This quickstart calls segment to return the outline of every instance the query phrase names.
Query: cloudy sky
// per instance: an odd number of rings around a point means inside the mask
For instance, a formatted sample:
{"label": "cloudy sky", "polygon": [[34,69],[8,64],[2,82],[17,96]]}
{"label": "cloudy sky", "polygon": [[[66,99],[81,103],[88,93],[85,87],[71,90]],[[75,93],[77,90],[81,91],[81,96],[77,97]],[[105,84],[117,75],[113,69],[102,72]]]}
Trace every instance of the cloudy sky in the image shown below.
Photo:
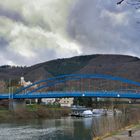
{"label": "cloudy sky", "polygon": [[115,5],[119,0],[10,0],[0,0],[0,65],[8,64],[15,65],[32,65],[41,62],[57,58],[61,58],[75,56],[75,55],[107,53],[132,55],[140,57],[140,25],[136,24],[139,19],[140,10],[137,10],[133,7],[125,3],[125,2],[121,5]]}

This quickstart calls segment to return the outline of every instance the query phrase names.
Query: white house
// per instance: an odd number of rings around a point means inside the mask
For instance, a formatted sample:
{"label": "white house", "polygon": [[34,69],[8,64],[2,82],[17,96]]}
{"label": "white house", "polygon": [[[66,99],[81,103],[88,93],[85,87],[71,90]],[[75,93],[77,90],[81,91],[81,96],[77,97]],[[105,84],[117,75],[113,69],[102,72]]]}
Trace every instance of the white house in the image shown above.
{"label": "white house", "polygon": [[59,102],[61,107],[70,107],[74,104],[73,103],[74,98],[61,98]]}

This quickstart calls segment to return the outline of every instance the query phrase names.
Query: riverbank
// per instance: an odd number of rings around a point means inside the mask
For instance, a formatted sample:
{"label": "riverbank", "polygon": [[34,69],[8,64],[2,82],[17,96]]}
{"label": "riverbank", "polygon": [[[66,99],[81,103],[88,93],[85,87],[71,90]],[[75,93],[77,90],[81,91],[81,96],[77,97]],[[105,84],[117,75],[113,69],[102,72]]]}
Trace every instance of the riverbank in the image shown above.
{"label": "riverbank", "polygon": [[[95,138],[94,140],[139,140],[140,138],[140,121],[139,123],[135,125],[131,125],[121,129],[120,130],[105,134],[104,136]],[[131,132],[131,137],[130,134],[130,130]]]}
{"label": "riverbank", "polygon": [[15,110],[17,111],[12,111],[5,109],[0,110],[0,120],[5,121],[17,119],[40,119],[44,118],[44,119],[48,118],[49,119],[54,118],[58,118],[62,117],[67,116],[70,114],[70,109],[68,108],[52,107],[48,107],[41,105],[27,105],[25,109]]}
{"label": "riverbank", "polygon": [[[138,124],[137,125],[126,128],[124,129],[126,130],[120,131],[119,131],[115,134],[109,137],[102,139],[105,140],[117,140],[115,139],[120,140],[139,140],[140,138],[140,123]],[[132,132],[132,136],[130,138],[129,133],[128,131],[131,131]]]}
{"label": "riverbank", "polygon": [[[94,138],[94,140],[117,140],[115,139],[120,140],[129,140],[128,134],[128,130],[131,129],[133,134],[136,133],[135,136],[133,137],[132,136],[133,140],[137,140],[137,138],[134,138],[135,137],[137,137],[137,133],[140,133],[140,116],[139,111],[140,113],[140,108],[137,106],[132,106],[126,111],[127,113],[127,115],[123,114],[125,119],[125,120],[124,122],[122,118],[124,117],[120,116],[120,121],[119,119],[117,122],[119,122],[113,125],[115,126],[111,129],[109,129],[103,133],[104,135],[101,134],[99,137]],[[120,126],[118,125],[121,124]]]}

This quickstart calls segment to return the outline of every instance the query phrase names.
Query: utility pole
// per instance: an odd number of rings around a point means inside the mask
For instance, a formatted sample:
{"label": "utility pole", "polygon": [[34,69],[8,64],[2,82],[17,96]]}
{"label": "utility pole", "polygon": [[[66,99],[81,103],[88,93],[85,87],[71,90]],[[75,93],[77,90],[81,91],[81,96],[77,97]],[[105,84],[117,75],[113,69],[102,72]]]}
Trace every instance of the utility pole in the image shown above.
{"label": "utility pole", "polygon": [[9,88],[8,86],[9,94],[9,101],[11,97],[11,95],[10,97],[11,92],[10,88],[11,90],[11,80],[10,78],[8,82]]}

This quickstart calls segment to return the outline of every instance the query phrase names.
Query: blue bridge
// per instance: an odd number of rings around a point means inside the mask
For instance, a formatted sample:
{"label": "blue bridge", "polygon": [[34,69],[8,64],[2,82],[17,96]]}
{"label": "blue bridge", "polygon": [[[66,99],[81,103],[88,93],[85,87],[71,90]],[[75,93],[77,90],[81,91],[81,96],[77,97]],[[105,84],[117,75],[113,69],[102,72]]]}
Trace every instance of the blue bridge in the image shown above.
{"label": "blue bridge", "polygon": [[140,99],[140,83],[134,81],[119,77],[115,77],[110,75],[94,74],[73,74],[69,75],[63,75],[38,81],[26,87],[22,87],[18,89],[15,93],[10,94],[6,93],[0,94],[0,99],[27,99],[46,98],[58,98],[75,97],[79,97],[108,98],[123,98],[136,99]]}

